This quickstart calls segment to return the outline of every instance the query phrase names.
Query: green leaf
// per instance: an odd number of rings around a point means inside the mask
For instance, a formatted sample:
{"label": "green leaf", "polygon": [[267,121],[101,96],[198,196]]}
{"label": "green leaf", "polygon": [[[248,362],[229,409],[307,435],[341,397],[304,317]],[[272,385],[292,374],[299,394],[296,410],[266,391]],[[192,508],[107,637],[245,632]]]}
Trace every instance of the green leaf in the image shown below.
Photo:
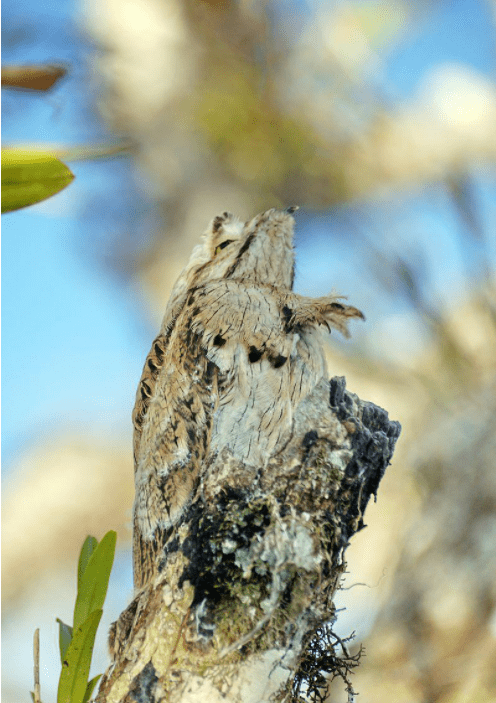
{"label": "green leaf", "polygon": [[73,626],[75,630],[82,625],[92,612],[102,608],[105,600],[114,557],[116,541],[116,531],[109,531],[102,539],[91,556],[78,585],[78,591],[75,605]]}
{"label": "green leaf", "polygon": [[93,612],[76,631],[67,650],[65,659],[62,663],[62,669],[59,681],[57,697],[57,703],[83,703],[88,684],[88,679],[95,636],[103,611],[100,609]]}
{"label": "green leaf", "polygon": [[81,581],[83,575],[86,569],[90,559],[93,553],[96,549],[98,545],[98,541],[95,537],[88,535],[81,549],[78,565],[78,590],[80,589]]}
{"label": "green leaf", "polygon": [[61,660],[62,664],[65,658],[68,647],[72,639],[73,633],[73,628],[70,626],[65,624],[58,618],[55,619],[59,624],[59,647]]}
{"label": "green leaf", "polygon": [[47,151],[23,150],[15,148],[6,148],[1,150],[2,176],[2,213],[19,209],[39,202],[54,195],[63,189],[74,179],[74,175],[68,167]]}
{"label": "green leaf", "polygon": [[98,681],[101,677],[103,675],[99,674],[89,681],[83,698],[83,702],[81,703],[88,703],[89,700]]}

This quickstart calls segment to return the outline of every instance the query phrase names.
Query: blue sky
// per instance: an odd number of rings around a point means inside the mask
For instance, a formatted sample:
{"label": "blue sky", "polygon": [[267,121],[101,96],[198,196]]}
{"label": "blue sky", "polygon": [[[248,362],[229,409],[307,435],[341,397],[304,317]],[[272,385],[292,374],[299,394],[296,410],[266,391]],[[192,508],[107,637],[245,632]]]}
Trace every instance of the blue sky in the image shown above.
{"label": "blue sky", "polygon": [[386,74],[388,83],[393,87],[397,96],[406,97],[415,90],[420,80],[431,67],[439,62],[464,63],[487,75],[493,79],[495,66],[494,22],[490,9],[489,3],[482,0],[444,0],[440,2],[426,3],[418,3],[426,8],[423,18],[406,41],[393,51],[388,62]]}

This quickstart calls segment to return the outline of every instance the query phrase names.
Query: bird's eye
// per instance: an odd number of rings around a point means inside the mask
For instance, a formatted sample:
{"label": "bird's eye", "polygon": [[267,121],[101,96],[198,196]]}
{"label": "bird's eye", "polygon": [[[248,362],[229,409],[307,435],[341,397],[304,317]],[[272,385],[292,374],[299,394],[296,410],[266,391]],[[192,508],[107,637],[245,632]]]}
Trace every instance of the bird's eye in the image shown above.
{"label": "bird's eye", "polygon": [[232,243],[233,240],[225,240],[225,241],[218,245],[215,249],[215,255],[216,255],[223,249],[231,243]]}

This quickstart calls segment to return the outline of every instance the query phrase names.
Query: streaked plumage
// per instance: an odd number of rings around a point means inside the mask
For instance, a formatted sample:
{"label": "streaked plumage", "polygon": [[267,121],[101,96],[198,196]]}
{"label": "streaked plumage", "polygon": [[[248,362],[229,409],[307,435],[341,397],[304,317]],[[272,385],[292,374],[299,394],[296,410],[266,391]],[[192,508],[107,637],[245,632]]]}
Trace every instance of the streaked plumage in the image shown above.
{"label": "streaked plumage", "polygon": [[156,569],[155,562],[170,528],[177,523],[192,497],[206,459],[227,447],[236,458],[248,464],[264,466],[289,438],[295,409],[327,372],[319,326],[334,327],[346,335],[348,317],[364,317],[358,309],[339,303],[339,295],[308,299],[292,292],[294,269],[293,234],[294,219],[291,208],[285,212],[272,209],[255,217],[244,225],[229,213],[216,217],[174,287],[160,331],[146,360],[133,411],[136,495],[134,509],[134,585],[140,589],[149,581]]}

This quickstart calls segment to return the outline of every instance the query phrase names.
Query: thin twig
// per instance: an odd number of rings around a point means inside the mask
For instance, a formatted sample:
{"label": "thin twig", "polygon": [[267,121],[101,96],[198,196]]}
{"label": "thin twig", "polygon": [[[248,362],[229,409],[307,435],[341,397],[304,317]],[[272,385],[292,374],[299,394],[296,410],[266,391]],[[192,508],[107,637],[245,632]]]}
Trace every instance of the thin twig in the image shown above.
{"label": "thin twig", "polygon": [[39,628],[36,628],[34,635],[34,703],[41,703],[40,692],[39,663],[40,656],[39,633]]}

